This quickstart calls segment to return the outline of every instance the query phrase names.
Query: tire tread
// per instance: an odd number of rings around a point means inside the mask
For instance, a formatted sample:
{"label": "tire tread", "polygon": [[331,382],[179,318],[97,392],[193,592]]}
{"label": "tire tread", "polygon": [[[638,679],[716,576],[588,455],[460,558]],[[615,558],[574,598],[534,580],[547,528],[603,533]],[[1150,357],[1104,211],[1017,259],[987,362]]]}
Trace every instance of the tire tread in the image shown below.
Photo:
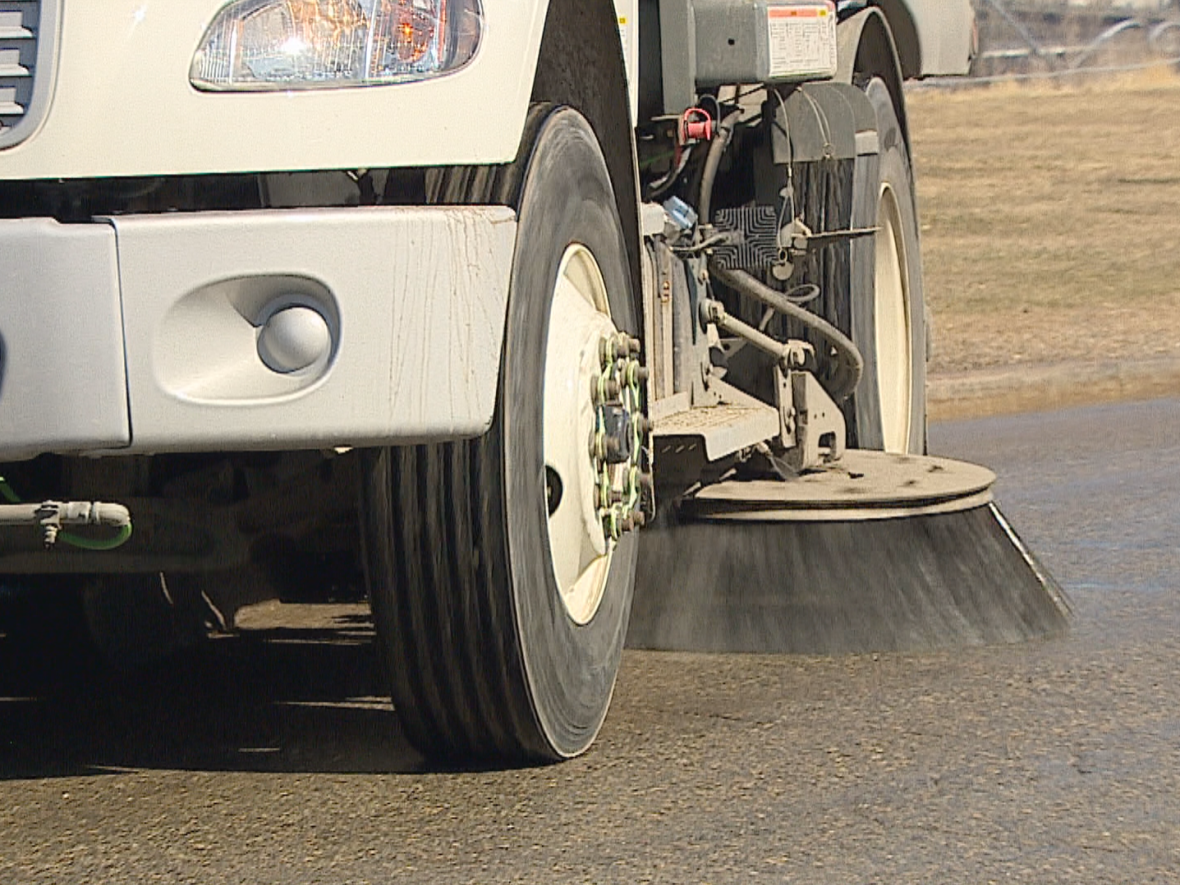
{"label": "tire tread", "polygon": [[[509,542],[514,515],[508,511],[504,389],[491,428],[479,439],[367,451],[364,489],[365,543],[373,612],[393,700],[407,738],[428,757],[462,765],[475,760],[550,762],[565,758],[559,741],[548,735],[534,701],[525,648],[528,627],[518,623]],[[530,110],[520,152],[512,164],[496,167],[432,170],[427,181],[429,199],[436,203],[518,205],[536,137],[554,108],[540,103]]]}

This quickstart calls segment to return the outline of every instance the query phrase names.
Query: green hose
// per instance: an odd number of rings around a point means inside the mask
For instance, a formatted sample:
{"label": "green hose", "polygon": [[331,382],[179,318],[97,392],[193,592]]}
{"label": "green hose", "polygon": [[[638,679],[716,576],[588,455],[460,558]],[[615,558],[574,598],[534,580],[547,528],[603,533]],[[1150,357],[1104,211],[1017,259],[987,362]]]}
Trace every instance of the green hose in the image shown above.
{"label": "green hose", "polygon": [[[89,551],[107,551],[115,549],[126,543],[132,535],[132,526],[129,522],[127,525],[120,527],[115,535],[109,538],[101,539],[90,538],[69,532],[59,532],[57,536],[59,540],[73,547]],[[0,496],[10,504],[18,504],[23,503],[21,499],[2,476],[0,476]]]}
{"label": "green hose", "polygon": [[59,540],[73,547],[89,551],[107,551],[115,549],[121,546],[129,540],[132,534],[132,525],[129,523],[119,528],[117,534],[110,538],[104,539],[93,539],[67,532],[61,532],[57,535]]}

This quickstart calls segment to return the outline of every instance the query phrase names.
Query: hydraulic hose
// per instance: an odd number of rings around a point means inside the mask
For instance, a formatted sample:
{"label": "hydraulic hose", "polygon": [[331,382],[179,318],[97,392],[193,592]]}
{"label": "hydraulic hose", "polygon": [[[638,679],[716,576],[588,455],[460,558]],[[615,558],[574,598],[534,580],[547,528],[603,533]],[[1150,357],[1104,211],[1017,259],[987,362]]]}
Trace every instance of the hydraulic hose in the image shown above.
{"label": "hydraulic hose", "polygon": [[[714,279],[761,302],[775,311],[796,321],[810,329],[830,346],[836,361],[836,371],[832,380],[834,389],[828,392],[837,401],[845,400],[853,391],[863,375],[864,365],[863,357],[853,341],[827,320],[793,303],[782,293],[765,284],[745,271],[721,268],[710,262],[710,273]],[[734,130],[742,111],[733,111],[722,120],[709,147],[702,174],[698,204],[698,213],[703,224],[711,223],[712,192],[723,155],[731,142]]]}
{"label": "hydraulic hose", "polygon": [[698,203],[698,216],[703,224],[711,224],[711,204],[713,188],[721,160],[732,139],[734,130],[742,112],[738,109],[724,117],[718,126],[709,147],[702,173]]}
{"label": "hydraulic hose", "polygon": [[744,271],[721,268],[711,263],[709,272],[714,279],[761,302],[775,311],[806,326],[813,331],[831,347],[838,367],[832,381],[833,389],[829,391],[834,400],[841,401],[849,396],[857,386],[863,374],[864,364],[863,357],[854,343],[836,327],[823,318],[788,300],[784,294],[768,286]]}

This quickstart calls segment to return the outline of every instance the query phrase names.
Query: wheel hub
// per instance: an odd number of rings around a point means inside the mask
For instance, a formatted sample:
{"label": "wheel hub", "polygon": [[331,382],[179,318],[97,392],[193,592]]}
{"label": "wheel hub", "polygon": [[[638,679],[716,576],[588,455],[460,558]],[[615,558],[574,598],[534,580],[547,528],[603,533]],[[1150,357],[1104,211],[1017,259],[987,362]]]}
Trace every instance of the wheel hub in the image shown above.
{"label": "wheel hub", "polygon": [[645,414],[643,389],[647,379],[647,370],[639,361],[640,343],[638,339],[619,334],[601,340],[600,349],[601,374],[591,390],[596,412],[596,425],[590,440],[590,453],[596,474],[597,514],[606,537],[616,541],[625,533],[645,524],[649,515],[651,479],[644,446],[651,431],[651,423]]}
{"label": "wheel hub", "polygon": [[645,522],[644,502],[652,497],[643,490],[650,477],[642,463],[650,427],[643,412],[645,372],[639,360],[639,342],[619,332],[612,319],[605,284],[596,260],[586,246],[571,244],[562,257],[553,294],[546,351],[544,406],[544,453],[548,510],[548,533],[554,573],[567,611],[575,623],[586,624],[594,617],[602,598],[614,545],[623,534]]}

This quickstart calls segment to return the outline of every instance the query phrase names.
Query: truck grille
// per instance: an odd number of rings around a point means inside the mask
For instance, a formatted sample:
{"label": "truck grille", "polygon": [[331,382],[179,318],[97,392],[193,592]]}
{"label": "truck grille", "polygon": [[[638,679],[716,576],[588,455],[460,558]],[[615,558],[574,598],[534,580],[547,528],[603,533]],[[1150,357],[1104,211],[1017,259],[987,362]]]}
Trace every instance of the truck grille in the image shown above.
{"label": "truck grille", "polygon": [[22,140],[30,134],[44,114],[49,97],[57,26],[57,8],[59,0],[0,0],[0,148],[8,147]]}

